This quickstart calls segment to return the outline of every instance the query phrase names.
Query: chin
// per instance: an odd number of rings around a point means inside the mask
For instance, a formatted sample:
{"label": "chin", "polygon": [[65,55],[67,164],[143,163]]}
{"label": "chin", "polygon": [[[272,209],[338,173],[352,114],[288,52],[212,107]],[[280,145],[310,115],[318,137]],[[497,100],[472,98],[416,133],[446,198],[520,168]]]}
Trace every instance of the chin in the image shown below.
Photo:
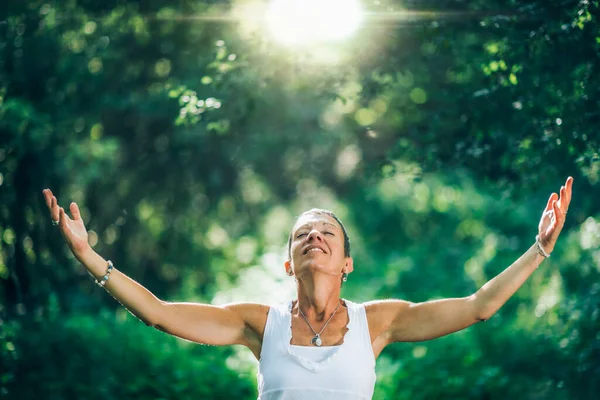
{"label": "chin", "polygon": [[327,269],[326,265],[322,263],[320,263],[315,260],[308,260],[303,263],[302,264],[302,270],[307,271],[323,271]]}

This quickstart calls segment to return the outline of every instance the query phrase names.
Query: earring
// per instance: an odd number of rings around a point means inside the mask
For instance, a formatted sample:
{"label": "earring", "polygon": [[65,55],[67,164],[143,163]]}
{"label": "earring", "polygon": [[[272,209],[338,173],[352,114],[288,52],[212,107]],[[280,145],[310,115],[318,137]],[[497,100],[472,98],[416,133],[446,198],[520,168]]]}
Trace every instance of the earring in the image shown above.
{"label": "earring", "polygon": [[286,274],[289,276],[293,276],[294,274],[293,269],[290,268],[289,271],[288,270]]}
{"label": "earring", "polygon": [[343,273],[342,276],[342,281],[345,282],[347,281],[348,277],[348,273]]}

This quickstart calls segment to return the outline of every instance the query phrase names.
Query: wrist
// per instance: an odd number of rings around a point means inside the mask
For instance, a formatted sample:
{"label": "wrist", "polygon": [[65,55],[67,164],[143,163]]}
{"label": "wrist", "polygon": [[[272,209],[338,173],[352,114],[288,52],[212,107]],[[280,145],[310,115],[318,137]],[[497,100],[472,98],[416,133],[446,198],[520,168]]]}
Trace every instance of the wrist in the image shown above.
{"label": "wrist", "polygon": [[91,260],[94,256],[95,252],[92,247],[88,244],[88,245],[76,251],[72,251],[76,259],[80,262],[85,265],[87,261]]}
{"label": "wrist", "polygon": [[548,245],[544,246],[541,241],[539,235],[536,235],[535,240],[535,246],[537,253],[541,256],[545,258],[549,258],[553,248],[549,248],[549,246]]}

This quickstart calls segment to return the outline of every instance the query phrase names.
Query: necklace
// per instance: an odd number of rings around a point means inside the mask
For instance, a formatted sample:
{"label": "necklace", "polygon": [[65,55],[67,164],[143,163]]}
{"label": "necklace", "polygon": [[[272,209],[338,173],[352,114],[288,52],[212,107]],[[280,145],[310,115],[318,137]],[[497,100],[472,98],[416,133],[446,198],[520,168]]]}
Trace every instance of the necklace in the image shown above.
{"label": "necklace", "polygon": [[311,340],[311,344],[315,345],[319,347],[323,344],[322,343],[321,335],[338,310],[341,304],[341,302],[340,301],[332,314],[326,322],[322,328],[320,332],[317,333],[312,326],[302,311],[299,305],[298,306],[299,312],[315,335]]}

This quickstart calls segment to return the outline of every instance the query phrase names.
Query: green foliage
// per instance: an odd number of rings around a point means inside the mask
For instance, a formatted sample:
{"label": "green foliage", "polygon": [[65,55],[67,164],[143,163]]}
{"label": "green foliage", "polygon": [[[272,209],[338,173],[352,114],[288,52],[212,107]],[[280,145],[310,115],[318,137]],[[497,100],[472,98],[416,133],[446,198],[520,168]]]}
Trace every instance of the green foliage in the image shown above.
{"label": "green foliage", "polygon": [[46,398],[127,399],[193,399],[252,398],[256,393],[255,382],[245,373],[233,372],[226,363],[229,358],[234,358],[231,349],[193,345],[168,336],[145,326],[130,316],[118,319],[104,312],[93,316],[75,314],[67,317],[59,316],[52,318],[22,318],[9,324],[3,338],[6,342],[2,354],[2,363],[11,367],[2,373],[4,394],[11,398],[36,399],[42,395]]}
{"label": "green foliage", "polygon": [[[358,300],[392,297],[415,301],[467,295],[507,266],[531,244],[546,197],[569,175],[575,176],[574,199],[564,233],[553,256],[494,318],[465,332],[431,342],[390,346],[379,361],[376,398],[507,398],[589,399],[600,390],[599,318],[600,298],[600,208],[598,204],[600,172],[598,121],[600,53],[598,1],[486,1],[364,2],[374,16],[354,39],[334,47],[289,49],[274,43],[242,17],[222,24],[220,17],[240,6],[237,2],[95,1],[9,2],[6,18],[0,22],[0,334],[0,393],[19,398],[220,398],[253,397],[255,383],[246,366],[235,365],[232,351],[185,344],[128,319],[117,319],[96,310],[119,310],[119,305],[92,285],[49,223],[40,190],[51,187],[64,207],[72,200],[79,203],[95,249],[161,298],[203,302],[226,298],[274,297],[285,279],[281,262],[293,216],[311,207],[332,208],[348,224],[357,266],[344,288],[346,296]],[[402,17],[399,9],[434,10]]]}

